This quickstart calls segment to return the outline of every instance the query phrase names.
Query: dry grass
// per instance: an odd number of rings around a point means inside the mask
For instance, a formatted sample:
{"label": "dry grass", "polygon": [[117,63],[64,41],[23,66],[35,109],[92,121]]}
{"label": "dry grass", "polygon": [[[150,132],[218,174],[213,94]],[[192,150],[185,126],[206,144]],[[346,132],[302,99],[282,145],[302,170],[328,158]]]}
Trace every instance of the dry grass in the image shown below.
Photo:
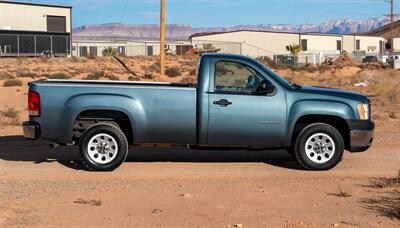
{"label": "dry grass", "polygon": [[8,80],[4,81],[3,86],[6,87],[21,86],[23,85],[21,84],[23,84],[21,80],[15,79],[6,79]]}
{"label": "dry grass", "polygon": [[370,184],[368,187],[376,189],[384,189],[385,193],[377,198],[363,199],[362,202],[365,208],[375,211],[379,213],[384,216],[394,219],[400,220],[400,169],[397,176],[398,177],[390,178],[377,178],[370,180]]}
{"label": "dry grass", "polygon": [[339,197],[347,198],[352,196],[352,193],[348,190],[346,190],[339,184],[338,183],[337,190],[335,193],[329,193],[329,195],[331,195]]}
{"label": "dry grass", "polygon": [[81,204],[85,204],[95,206],[100,206],[102,205],[102,201],[100,200],[88,200],[82,199],[78,199],[72,202],[75,202],[73,203]]}
{"label": "dry grass", "polygon": [[52,74],[47,77],[50,79],[69,79],[70,77],[64,73],[54,73],[56,74]]}
{"label": "dry grass", "polygon": [[7,125],[16,126],[20,125],[21,123],[19,116],[20,112],[14,107],[6,107],[6,109],[1,111],[0,112],[1,116],[3,117],[0,122],[0,125],[7,126]]}

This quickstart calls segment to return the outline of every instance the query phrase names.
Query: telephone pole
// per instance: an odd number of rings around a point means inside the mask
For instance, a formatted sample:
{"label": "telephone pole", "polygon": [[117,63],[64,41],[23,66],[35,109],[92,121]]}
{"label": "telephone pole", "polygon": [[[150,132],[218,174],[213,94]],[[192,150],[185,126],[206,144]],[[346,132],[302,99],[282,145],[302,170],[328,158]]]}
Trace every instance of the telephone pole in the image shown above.
{"label": "telephone pole", "polygon": [[165,70],[165,0],[160,0],[160,76],[164,76]]}
{"label": "telephone pole", "polygon": [[390,48],[390,54],[393,54],[394,50],[394,40],[395,36],[394,31],[394,16],[400,15],[394,13],[394,0],[386,0],[386,2],[390,3],[390,14],[384,16],[389,16],[390,18],[390,31],[389,40],[391,45]]}

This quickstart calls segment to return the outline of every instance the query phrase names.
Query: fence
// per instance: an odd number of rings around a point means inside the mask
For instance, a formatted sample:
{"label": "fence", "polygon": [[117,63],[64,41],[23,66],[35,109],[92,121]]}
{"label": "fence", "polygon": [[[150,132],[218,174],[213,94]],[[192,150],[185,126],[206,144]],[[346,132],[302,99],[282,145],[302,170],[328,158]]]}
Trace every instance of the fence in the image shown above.
{"label": "fence", "polygon": [[[98,56],[98,57],[107,55],[108,51],[104,51],[112,47],[117,55],[134,56],[151,56],[160,54],[160,42],[152,42],[124,41],[119,42],[105,41],[73,41],[72,48],[72,54],[75,56]],[[182,55],[187,53],[192,47],[190,43],[185,41],[166,42],[165,48],[166,54],[171,54]]]}
{"label": "fence", "polygon": [[26,56],[35,57],[47,53],[56,56],[65,56],[70,55],[70,36],[64,35],[45,35],[11,34],[0,34],[0,57],[17,57]]}

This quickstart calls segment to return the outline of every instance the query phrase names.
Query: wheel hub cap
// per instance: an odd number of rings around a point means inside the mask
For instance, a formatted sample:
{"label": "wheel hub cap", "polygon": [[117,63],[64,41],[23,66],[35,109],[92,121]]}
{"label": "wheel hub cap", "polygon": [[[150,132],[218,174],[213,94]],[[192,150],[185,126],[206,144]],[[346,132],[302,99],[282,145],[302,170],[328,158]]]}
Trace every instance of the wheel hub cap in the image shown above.
{"label": "wheel hub cap", "polygon": [[99,164],[106,164],[114,160],[118,151],[118,145],[116,141],[111,135],[101,133],[103,134],[98,134],[94,136],[90,139],[87,147],[88,153],[89,156],[91,160]]}
{"label": "wheel hub cap", "polygon": [[305,151],[308,158],[312,161],[318,163],[324,163],[330,160],[333,156],[335,152],[335,144],[333,140],[329,135],[322,133],[318,133],[311,135],[307,140],[305,146]]}

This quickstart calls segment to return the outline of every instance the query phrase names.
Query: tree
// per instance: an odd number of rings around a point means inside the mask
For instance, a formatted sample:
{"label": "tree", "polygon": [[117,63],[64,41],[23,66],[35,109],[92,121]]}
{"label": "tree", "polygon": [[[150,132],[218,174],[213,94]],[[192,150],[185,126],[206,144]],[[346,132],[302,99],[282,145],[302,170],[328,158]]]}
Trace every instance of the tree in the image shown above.
{"label": "tree", "polygon": [[298,54],[302,51],[302,49],[301,45],[293,44],[291,45],[286,46],[286,48],[291,54],[293,58],[293,72],[292,79],[294,82],[294,72],[297,56],[298,58]]}
{"label": "tree", "polygon": [[203,49],[208,50],[213,50],[214,48],[212,44],[210,43],[207,43],[203,44]]}

